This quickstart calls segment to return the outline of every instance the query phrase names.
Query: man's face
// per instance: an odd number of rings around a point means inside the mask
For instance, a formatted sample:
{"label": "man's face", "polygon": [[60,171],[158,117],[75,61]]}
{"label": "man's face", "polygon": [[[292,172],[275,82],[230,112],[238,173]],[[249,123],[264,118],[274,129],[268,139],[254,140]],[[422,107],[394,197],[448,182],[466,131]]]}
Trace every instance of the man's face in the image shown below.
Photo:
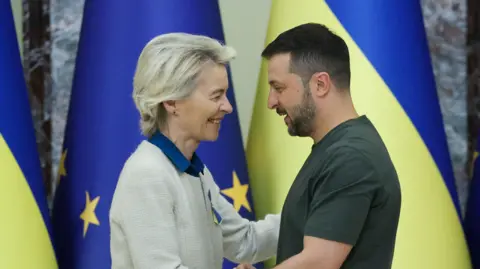
{"label": "man's face", "polygon": [[268,99],[268,109],[275,109],[278,114],[284,117],[285,124],[287,125],[289,134],[293,136],[310,136],[313,131],[313,125],[316,114],[316,106],[311,95],[310,89],[305,87],[304,84],[299,76],[290,72],[290,54],[279,54],[270,58],[268,65],[268,77],[270,88]]}

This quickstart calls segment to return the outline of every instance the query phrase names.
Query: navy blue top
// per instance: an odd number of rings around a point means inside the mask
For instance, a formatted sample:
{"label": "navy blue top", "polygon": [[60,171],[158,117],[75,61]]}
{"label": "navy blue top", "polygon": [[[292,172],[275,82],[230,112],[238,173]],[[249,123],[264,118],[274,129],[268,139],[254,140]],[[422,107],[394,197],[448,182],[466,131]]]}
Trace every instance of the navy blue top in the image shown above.
{"label": "navy blue top", "polygon": [[191,161],[186,158],[181,152],[175,144],[167,137],[160,132],[158,130],[148,141],[153,144],[163,151],[163,152],[177,168],[179,170],[195,177],[199,177],[199,173],[203,173],[204,167],[203,163],[196,153],[193,154]]}

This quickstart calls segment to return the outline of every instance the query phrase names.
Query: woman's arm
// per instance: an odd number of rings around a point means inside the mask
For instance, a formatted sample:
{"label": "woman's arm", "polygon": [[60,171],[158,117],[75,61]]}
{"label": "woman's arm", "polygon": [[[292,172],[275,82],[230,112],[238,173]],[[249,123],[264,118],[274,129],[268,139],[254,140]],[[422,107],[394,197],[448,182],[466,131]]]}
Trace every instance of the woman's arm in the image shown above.
{"label": "woman's arm", "polygon": [[222,217],[221,225],[223,236],[224,250],[224,254],[226,258],[234,262],[241,263],[255,263],[266,260],[276,254],[278,242],[278,237],[280,222],[280,215],[268,215],[262,220],[255,222],[242,218],[232,205],[219,192],[216,205],[216,209]]}

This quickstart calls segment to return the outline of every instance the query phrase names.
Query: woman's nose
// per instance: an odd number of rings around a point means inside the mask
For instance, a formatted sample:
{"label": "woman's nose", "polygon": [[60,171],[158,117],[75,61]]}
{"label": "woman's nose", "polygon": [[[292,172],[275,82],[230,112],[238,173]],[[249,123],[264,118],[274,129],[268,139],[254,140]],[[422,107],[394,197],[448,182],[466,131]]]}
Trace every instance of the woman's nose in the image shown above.
{"label": "woman's nose", "polygon": [[222,106],[221,109],[222,110],[228,114],[233,112],[233,108],[227,97],[225,97],[225,101]]}

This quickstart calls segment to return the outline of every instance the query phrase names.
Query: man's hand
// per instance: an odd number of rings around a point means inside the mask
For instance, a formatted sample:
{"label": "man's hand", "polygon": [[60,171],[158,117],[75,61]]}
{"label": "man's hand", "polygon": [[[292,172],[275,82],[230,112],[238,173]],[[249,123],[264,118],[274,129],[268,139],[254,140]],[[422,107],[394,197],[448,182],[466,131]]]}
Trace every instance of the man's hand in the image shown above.
{"label": "man's hand", "polygon": [[256,268],[249,264],[241,264],[236,267],[234,268],[237,269],[254,269]]}

